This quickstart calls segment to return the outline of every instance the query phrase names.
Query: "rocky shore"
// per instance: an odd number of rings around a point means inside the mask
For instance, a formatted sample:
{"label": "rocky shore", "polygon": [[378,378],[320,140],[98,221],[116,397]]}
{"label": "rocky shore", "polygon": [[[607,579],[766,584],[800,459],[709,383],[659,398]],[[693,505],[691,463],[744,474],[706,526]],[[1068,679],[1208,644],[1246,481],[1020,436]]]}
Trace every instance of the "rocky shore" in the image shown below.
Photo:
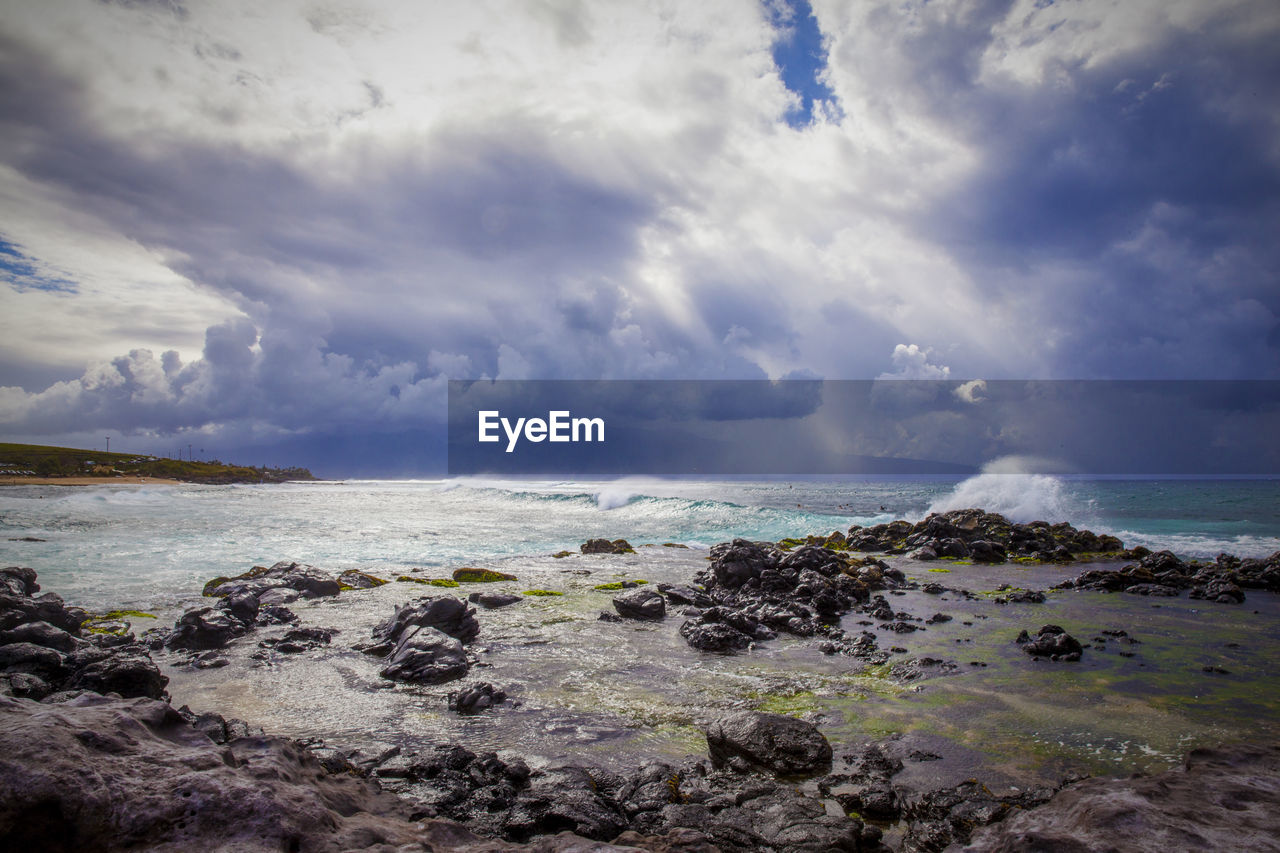
{"label": "rocky shore", "polygon": [[[196,673],[228,665],[227,647],[257,640],[254,655],[268,661],[342,643],[374,658],[387,684],[450,685],[484,664],[482,608],[512,606],[523,596],[484,592],[411,597],[363,637],[302,624],[290,605],[380,586],[384,580],[357,571],[334,576],[315,567],[288,561],[208,582],[211,604],[184,612],[172,626],[134,635],[127,623],[93,616],[40,589],[32,569],[0,569],[0,836],[11,850],[261,850],[816,851],[1105,849],[1279,849],[1280,751],[1270,746],[1195,751],[1182,769],[1136,779],[1062,779],[1059,784],[998,793],[976,779],[926,789],[905,782],[904,767],[937,758],[895,738],[833,745],[818,722],[746,708],[711,713],[701,724],[706,750],[681,762],[653,761],[624,772],[578,763],[551,763],[454,744],[376,751],[270,736],[247,722],[171,706],[156,656]],[[707,567],[684,583],[616,582],[601,618],[640,626],[680,618],[679,635],[695,655],[743,655],[786,634],[864,666],[884,666],[892,657],[876,633],[840,626],[878,624],[882,634],[906,634],[953,619],[941,610],[927,617],[896,609],[889,599],[905,590],[955,601],[977,600],[967,589],[913,580],[876,553],[922,561],[1115,562],[1115,568],[1090,568],[1057,588],[1193,597],[1229,606],[1245,600],[1245,590],[1280,591],[1280,553],[1263,560],[1184,561],[1061,524],[1016,525],[990,512],[968,510],[776,544],[738,540],[713,547]],[[1046,666],[1072,666],[1087,649],[1126,648],[1122,629],[1081,641],[1047,623],[1007,640]],[[451,714],[504,713],[510,703],[501,686],[480,681],[448,695]],[[890,676],[904,684],[978,664],[918,657],[893,663]],[[626,541],[601,539],[579,549],[602,559],[636,552]],[[1041,591],[1011,589],[992,603],[1045,601]],[[515,581],[512,575],[462,568],[468,582]]]}

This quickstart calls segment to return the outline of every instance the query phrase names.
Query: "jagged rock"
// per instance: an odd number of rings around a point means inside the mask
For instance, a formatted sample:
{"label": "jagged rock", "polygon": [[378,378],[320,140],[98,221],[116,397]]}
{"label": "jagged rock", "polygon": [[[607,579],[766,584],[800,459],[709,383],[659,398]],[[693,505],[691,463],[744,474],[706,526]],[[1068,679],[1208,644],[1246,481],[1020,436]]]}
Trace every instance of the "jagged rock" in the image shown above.
{"label": "jagged rock", "polygon": [[271,589],[286,588],[294,590],[306,597],[336,596],[342,589],[338,581],[316,567],[292,561],[280,561],[270,567],[255,567],[249,571],[231,578],[222,577],[211,580],[205,586],[202,594],[212,597],[221,597],[237,592],[246,591],[258,596]]}
{"label": "jagged rock", "polygon": [[580,552],[585,555],[590,554],[623,554],[634,553],[633,547],[625,539],[611,540],[598,538],[589,540],[580,546]]}
{"label": "jagged rock", "polygon": [[1081,644],[1061,627],[1054,625],[1044,625],[1034,638],[1026,638],[1026,631],[1020,634],[1018,640],[1022,645],[1023,651],[1030,655],[1048,658],[1055,661],[1079,661],[1083,650]]}
{"label": "jagged rock", "polygon": [[43,621],[36,621],[19,625],[8,631],[0,632],[0,644],[25,642],[68,653],[83,645],[84,641],[62,629]]}
{"label": "jagged rock", "polygon": [[449,710],[462,715],[474,714],[505,702],[507,698],[505,691],[499,690],[489,683],[483,682],[458,692],[453,692],[448,695],[447,701]]}
{"label": "jagged rock", "polygon": [[631,619],[653,621],[661,621],[665,616],[665,600],[660,593],[655,590],[645,587],[641,587],[617,596],[613,598],[613,605],[620,616]]}
{"label": "jagged rock", "polygon": [[424,596],[409,602],[397,608],[394,615],[373,629],[374,644],[364,650],[367,654],[385,655],[416,628],[429,627],[440,631],[465,643],[479,635],[480,627],[475,617],[475,610],[459,599],[448,596]]}
{"label": "jagged rock", "polygon": [[432,627],[424,626],[409,631],[401,638],[388,658],[387,666],[381,670],[380,675],[388,679],[428,684],[437,684],[461,678],[467,674],[470,665],[460,641]]}
{"label": "jagged rock", "polygon": [[582,837],[564,834],[541,839],[533,849],[479,837],[454,822],[434,819],[410,820],[410,805],[351,775],[327,773],[315,755],[294,740],[257,736],[226,738],[221,746],[167,704],[147,699],[112,699],[87,693],[55,705],[0,697],[5,722],[0,735],[0,835],[8,849],[68,853],[81,850],[167,850],[308,851],[312,853],[429,849],[442,853],[497,853],[524,849],[546,853],[592,850],[603,852],[622,849],[604,843],[590,848]]}
{"label": "jagged rock", "polygon": [[740,764],[785,775],[809,775],[823,771],[831,765],[832,751],[826,739],[813,724],[783,715],[751,711],[741,711],[718,718],[707,727],[705,733],[712,761],[718,766]]}
{"label": "jagged rock", "polygon": [[171,649],[205,650],[222,648],[232,640],[246,633],[246,625],[226,612],[210,607],[205,607],[187,611],[176,622],[173,631],[166,640],[167,647]]}
{"label": "jagged rock", "polygon": [[131,653],[118,653],[89,664],[75,674],[68,683],[71,689],[90,690],[100,694],[115,693],[126,699],[142,697],[153,699],[160,699],[169,680],[167,676],[162,675],[157,666],[146,653],[140,649]]}
{"label": "jagged rock", "polygon": [[778,553],[773,549],[742,539],[734,539],[732,543],[716,545],[711,549],[712,569],[715,580],[719,585],[731,589],[739,587],[754,579],[758,579],[764,570],[776,567],[778,562]]}
{"label": "jagged rock", "polygon": [[34,569],[14,566],[10,567],[0,568],[0,591],[11,595],[28,597],[33,596],[41,589],[36,580],[37,574]]}
{"label": "jagged rock", "polygon": [[1167,853],[1178,849],[1280,851],[1280,747],[1262,745],[1192,751],[1180,768],[1149,776],[1089,779],[1064,788],[1045,805],[1012,813],[1004,822],[974,832],[965,850],[975,853],[1002,853],[1017,850],[1088,851],[1119,850],[1135,853]]}
{"label": "jagged rock", "polygon": [[681,635],[691,647],[700,651],[715,652],[726,652],[746,649],[753,641],[751,637],[726,624],[720,623],[708,623],[696,620],[690,620],[682,624],[679,630]]}
{"label": "jagged rock", "polygon": [[251,626],[256,619],[260,608],[260,602],[258,598],[253,592],[245,590],[226,595],[218,604],[218,608],[224,611],[247,626]]}

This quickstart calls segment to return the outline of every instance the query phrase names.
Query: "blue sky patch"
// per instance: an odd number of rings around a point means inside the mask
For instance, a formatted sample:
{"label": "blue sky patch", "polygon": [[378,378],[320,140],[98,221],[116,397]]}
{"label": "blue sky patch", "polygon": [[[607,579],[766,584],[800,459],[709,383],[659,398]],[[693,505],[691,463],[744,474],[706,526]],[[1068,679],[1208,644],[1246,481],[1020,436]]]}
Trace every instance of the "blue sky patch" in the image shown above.
{"label": "blue sky patch", "polygon": [[785,119],[789,126],[798,129],[812,124],[815,102],[836,106],[835,93],[819,78],[827,65],[827,53],[817,21],[807,0],[773,0],[764,4],[770,20],[778,33],[772,47],[772,56],[786,88],[800,98],[801,103],[787,112]]}
{"label": "blue sky patch", "polygon": [[42,274],[32,259],[26,255],[14,244],[0,237],[0,279],[19,292],[35,289],[56,292],[75,293],[77,288],[74,283],[67,280]]}

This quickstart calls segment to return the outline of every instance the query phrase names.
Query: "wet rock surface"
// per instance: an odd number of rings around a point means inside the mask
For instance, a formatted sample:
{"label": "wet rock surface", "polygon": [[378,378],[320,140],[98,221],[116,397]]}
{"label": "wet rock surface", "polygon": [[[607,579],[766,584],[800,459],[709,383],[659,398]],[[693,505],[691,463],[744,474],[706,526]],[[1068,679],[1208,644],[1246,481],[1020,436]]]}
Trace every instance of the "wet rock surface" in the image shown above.
{"label": "wet rock surface", "polygon": [[1003,823],[975,832],[966,850],[984,853],[1037,850],[1074,851],[1121,850],[1137,853],[1164,853],[1175,850],[1221,850],[1280,851],[1280,837],[1276,816],[1280,811],[1280,747],[1273,745],[1194,750],[1181,767],[1160,774],[1122,779],[1088,779],[1064,789],[1044,805],[1011,814]]}
{"label": "wet rock surface", "polygon": [[1097,560],[1100,555],[1119,556],[1123,551],[1123,543],[1115,537],[1078,529],[1067,523],[1050,524],[1042,521],[1021,524],[1013,523],[1001,515],[977,509],[964,509],[930,515],[916,524],[902,520],[866,527],[851,527],[843,541],[849,550],[898,554],[913,552],[917,559],[931,560],[946,557],[985,563],[1001,563],[1013,556],[1039,562],[1070,562],[1087,553]]}
{"label": "wet rock surface", "polygon": [[1033,638],[1025,631],[1021,632],[1016,640],[1021,645],[1024,652],[1038,658],[1047,658],[1054,661],[1079,661],[1083,650],[1081,643],[1059,626],[1053,625],[1046,625],[1041,627]]}
{"label": "wet rock surface", "polygon": [[189,718],[163,702],[143,698],[121,699],[87,693],[62,704],[46,705],[29,700],[0,697],[4,723],[0,731],[0,836],[8,849],[69,853],[86,850],[125,850],[350,851],[354,850],[445,851],[623,851],[637,848],[589,844],[582,838],[563,833],[542,839],[533,848],[482,838],[454,822],[427,818],[411,820],[411,805],[346,772],[330,772],[319,757],[295,740],[257,735],[214,717]]}
{"label": "wet rock surface", "polygon": [[168,681],[150,657],[146,648],[122,624],[119,634],[94,633],[81,627],[90,618],[84,610],[66,605],[54,592],[40,593],[35,571],[25,567],[0,569],[0,583],[9,592],[0,594],[0,667],[0,694],[39,700],[54,695],[71,695],[86,691],[114,692],[126,697],[161,698]]}
{"label": "wet rock surface", "polygon": [[635,553],[634,549],[626,539],[609,540],[601,538],[588,540],[580,546],[580,553],[584,555],[597,554],[628,554]]}
{"label": "wet rock surface", "polygon": [[783,715],[750,711],[743,711],[716,719],[704,730],[713,765],[746,771],[754,769],[763,770],[786,776],[814,775],[831,767],[832,747],[814,724]]}
{"label": "wet rock surface", "polygon": [[[822,733],[831,719],[812,713],[817,725],[782,716],[777,728],[725,738],[725,720],[716,719],[718,741],[736,744],[717,753],[708,730],[708,759],[655,763],[619,771],[574,764],[539,766],[535,760],[452,745],[418,754],[395,747],[366,753],[317,743],[308,751],[326,776],[370,777],[409,799],[395,819],[417,818],[434,827],[453,826],[473,846],[435,849],[574,849],[609,850],[622,843],[649,850],[883,850],[882,828],[893,827],[887,842],[895,849],[926,850],[958,849],[980,830],[1046,802],[1054,788],[995,794],[978,780],[927,790],[898,782],[907,752],[865,751],[834,756]],[[685,617],[678,634],[695,650],[730,653],[788,634],[808,641],[789,645],[874,663],[895,662],[876,671],[912,691],[934,687],[923,680],[986,664],[920,656],[916,639],[943,636],[984,617],[954,610],[959,603],[1008,601],[1016,618],[1041,612],[1045,593],[1008,588],[979,595],[935,583],[923,588],[883,561],[842,551],[840,538],[786,547],[737,540],[714,549],[706,569],[689,583],[637,587],[623,595],[646,592]],[[8,592],[23,603],[0,611],[0,687],[14,697],[39,695],[61,703],[113,689],[163,693],[147,679],[148,651],[130,638],[90,635],[29,617],[38,610],[58,621],[76,615],[53,595],[37,607],[35,575],[7,570],[0,578],[0,602]],[[375,629],[365,651],[385,657],[385,677],[428,685],[460,678],[485,661],[486,648],[467,648],[480,632],[512,614],[476,614],[464,601],[446,596],[409,601]],[[170,648],[199,668],[223,666],[228,643],[241,656],[256,643],[236,639],[264,625],[297,624],[298,617],[283,605],[304,598],[298,590],[274,586],[258,594],[246,589],[228,591],[213,608],[201,608],[190,635],[211,637],[208,649],[178,639]],[[502,702],[503,691],[486,682],[455,689],[447,701],[451,713],[487,715],[464,724],[482,726],[524,714],[518,703]],[[1067,659],[1078,650],[1113,645],[1121,656],[1134,640],[1122,631],[1087,629],[1094,645],[1086,646],[1048,624],[1022,645],[1037,657]],[[283,628],[255,646],[272,661],[332,645],[333,628]],[[179,715],[214,745],[264,738],[246,722],[184,711]],[[807,763],[803,749],[789,750],[786,730],[793,723],[808,727],[826,747],[826,762]],[[430,698],[432,714],[444,711],[444,690],[396,688],[395,695]],[[311,621],[332,611],[330,603],[302,602],[298,610]],[[880,630],[882,636],[917,650],[877,648],[877,635],[839,621]],[[618,634],[652,636],[675,629],[632,624]],[[973,552],[975,542],[957,534],[937,542],[958,554],[953,538]],[[314,771],[269,763],[296,781]],[[526,638],[485,636],[496,651]],[[326,660],[323,653],[295,659],[285,667]],[[1020,667],[1050,670],[1011,651]],[[1218,680],[1227,670],[1205,667],[1206,679]],[[341,849],[366,849],[362,835]],[[998,640],[1006,650],[1013,634],[1021,621]],[[389,845],[395,837],[377,828],[375,833]],[[917,750],[922,762],[940,757]],[[281,849],[275,836],[264,849]],[[1161,557],[1162,572],[1175,565]],[[1174,589],[1185,597],[1195,587]]]}
{"label": "wet rock surface", "polygon": [[664,597],[656,590],[645,587],[640,587],[614,597],[612,603],[619,616],[629,619],[648,621],[661,621],[665,616],[666,610]]}
{"label": "wet rock surface", "polygon": [[447,744],[420,755],[399,756],[373,770],[373,774],[417,804],[413,814],[418,817],[448,817],[490,835],[510,840],[537,843],[537,837],[566,830],[596,841],[632,844],[644,850],[731,851],[770,853],[809,851],[877,851],[878,845],[864,842],[866,828],[861,821],[828,813],[821,801],[765,777],[715,770],[708,762],[691,760],[679,766],[658,761],[621,775],[578,764],[562,764],[532,769],[524,760]]}
{"label": "wet rock surface", "polygon": [[1242,559],[1222,553],[1212,562],[1191,560],[1185,561],[1168,551],[1144,552],[1137,562],[1128,564],[1115,571],[1089,570],[1054,587],[1060,589],[1079,589],[1110,592],[1120,591],[1139,595],[1173,597],[1188,591],[1189,597],[1227,604],[1241,604],[1246,598],[1245,589],[1257,589],[1280,593],[1280,551],[1262,559]]}

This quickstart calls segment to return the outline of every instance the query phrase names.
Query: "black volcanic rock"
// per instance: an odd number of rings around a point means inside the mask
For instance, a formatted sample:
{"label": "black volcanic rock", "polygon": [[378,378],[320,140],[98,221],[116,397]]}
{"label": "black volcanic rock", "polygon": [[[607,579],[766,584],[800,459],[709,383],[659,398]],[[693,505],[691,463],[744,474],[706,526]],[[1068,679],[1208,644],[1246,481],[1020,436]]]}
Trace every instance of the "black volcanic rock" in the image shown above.
{"label": "black volcanic rock", "polygon": [[832,750],[826,739],[813,724],[783,715],[751,711],[742,711],[718,718],[706,728],[705,733],[712,761],[718,766],[728,765],[767,770],[782,775],[810,775],[825,771],[831,764]]}
{"label": "black volcanic rock", "polygon": [[614,597],[612,602],[614,607],[620,616],[630,619],[652,621],[661,621],[665,616],[665,600],[661,594],[655,590],[644,587],[640,587]]}

